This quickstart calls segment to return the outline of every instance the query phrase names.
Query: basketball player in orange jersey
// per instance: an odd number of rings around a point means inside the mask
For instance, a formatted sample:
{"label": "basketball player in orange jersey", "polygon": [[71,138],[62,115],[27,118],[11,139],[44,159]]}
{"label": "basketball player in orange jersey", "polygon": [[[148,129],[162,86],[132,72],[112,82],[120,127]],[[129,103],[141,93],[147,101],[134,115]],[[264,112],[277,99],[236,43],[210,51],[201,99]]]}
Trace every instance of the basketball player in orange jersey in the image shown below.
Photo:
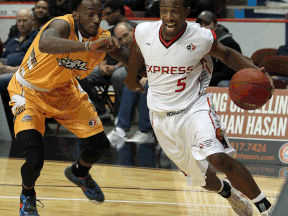
{"label": "basketball player in orange jersey", "polygon": [[[266,73],[264,68],[258,68],[248,59],[236,51],[217,42],[215,32],[205,28],[201,28],[199,24],[185,22],[190,10],[188,4],[189,0],[160,0],[160,12],[161,20],[157,22],[145,22],[137,25],[134,35],[135,39],[131,46],[128,71],[126,82],[128,88],[133,91],[145,91],[137,79],[138,72],[145,61],[149,85],[147,101],[150,112],[150,120],[157,138],[164,152],[184,173],[189,183],[201,186],[208,190],[216,192],[228,200],[234,210],[238,215],[245,216],[253,215],[253,209],[249,200],[239,194],[238,190],[251,200],[262,215],[271,215],[273,207],[260,190],[253,178],[245,166],[235,159],[236,152],[230,144],[219,116],[214,110],[212,98],[212,94],[205,92],[211,80],[213,65],[210,55],[220,60],[236,71],[245,68],[255,68]],[[212,166],[226,175],[228,179],[219,179],[211,168]]]}
{"label": "basketball player in orange jersey", "polygon": [[45,117],[52,117],[76,135],[85,141],[85,148],[81,151],[79,160],[71,166],[65,169],[65,176],[72,182],[81,187],[84,193],[89,200],[100,203],[104,201],[104,196],[100,188],[89,173],[91,167],[109,148],[110,144],[104,132],[102,124],[93,105],[86,94],[76,80],[76,77],[81,79],[87,76],[104,58],[106,53],[127,65],[128,61],[128,50],[120,46],[115,38],[110,37],[110,32],[99,28],[102,17],[102,5],[100,0],[70,0],[70,14],[56,18],[44,25],[27,52],[19,69],[9,83],[8,89],[11,99],[10,103],[15,119],[14,127],[16,138],[22,146],[26,161],[21,168],[22,182],[22,192],[20,198],[20,215],[38,215],[36,205],[36,195],[34,187],[44,163],[44,151],[42,139],[45,129]]}

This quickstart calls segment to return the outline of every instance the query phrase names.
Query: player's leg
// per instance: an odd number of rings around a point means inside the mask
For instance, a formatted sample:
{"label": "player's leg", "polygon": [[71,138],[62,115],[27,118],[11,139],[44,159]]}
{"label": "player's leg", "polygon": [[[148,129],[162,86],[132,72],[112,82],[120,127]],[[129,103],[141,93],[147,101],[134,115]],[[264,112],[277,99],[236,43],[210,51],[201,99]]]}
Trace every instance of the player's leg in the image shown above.
{"label": "player's leg", "polygon": [[[263,212],[272,206],[262,193],[251,175],[244,165],[230,156],[235,156],[235,151],[230,144],[224,129],[220,122],[220,118],[210,105],[212,102],[212,98],[208,94],[208,97],[199,98],[199,102],[196,106],[195,110],[204,110],[202,111],[194,112],[189,121],[188,125],[195,134],[194,144],[195,144],[193,151],[195,159],[199,160],[205,159],[216,169],[226,174],[228,180],[220,181],[224,189],[232,185],[250,199],[256,206],[260,212]],[[236,190],[232,188],[231,191],[231,200],[235,196],[235,203],[242,212],[250,208],[248,203],[240,199],[241,198]],[[209,111],[204,111],[206,105],[209,104]],[[249,215],[249,211],[245,213]],[[237,198],[239,202],[237,205]],[[208,99],[209,103],[206,103]],[[233,206],[231,202],[229,203]]]}
{"label": "player's leg", "polygon": [[[222,172],[226,175],[232,186],[241,192],[251,200],[256,206],[260,213],[264,213],[270,209],[271,203],[267,200],[265,196],[260,190],[257,184],[251,174],[243,164],[224,153],[218,153],[206,157],[210,164],[218,170]],[[228,181],[224,182],[227,186]]]}
{"label": "player's leg", "polygon": [[[45,117],[39,112],[35,109],[25,109],[25,106],[16,108],[14,126],[16,138],[23,150],[23,153],[25,156],[26,161],[21,168],[22,184],[22,192],[20,198],[20,216],[25,215],[38,215],[37,211],[36,202],[36,193],[34,187],[36,181],[40,175],[40,172],[43,167],[44,161],[44,149],[42,141],[42,135],[44,134],[45,126]],[[26,100],[26,107],[29,107],[29,102],[30,101]]]}
{"label": "player's leg", "polygon": [[[80,157],[77,162],[66,168],[64,173],[67,178],[78,186],[80,186],[83,192],[89,200],[100,203],[104,201],[104,196],[100,188],[97,184],[92,178],[89,172],[93,164],[97,162],[102,155],[110,148],[110,143],[105,134],[102,123],[96,112],[95,108],[92,104],[88,99],[88,96],[79,85],[76,91],[75,87],[71,89],[71,95],[74,94],[70,101],[71,107],[67,107],[63,114],[61,113],[53,117],[60,123],[80,138],[84,138],[81,140],[86,143],[81,152]],[[69,113],[66,111],[69,110]]]}
{"label": "player's leg", "polygon": [[93,164],[97,162],[110,147],[110,143],[103,131],[99,133],[84,139],[85,145],[81,152],[80,157],[77,162],[73,164],[65,169],[65,175],[69,180],[82,188],[83,192],[89,200],[98,203],[104,202],[104,195],[99,186],[92,178],[89,172]]}

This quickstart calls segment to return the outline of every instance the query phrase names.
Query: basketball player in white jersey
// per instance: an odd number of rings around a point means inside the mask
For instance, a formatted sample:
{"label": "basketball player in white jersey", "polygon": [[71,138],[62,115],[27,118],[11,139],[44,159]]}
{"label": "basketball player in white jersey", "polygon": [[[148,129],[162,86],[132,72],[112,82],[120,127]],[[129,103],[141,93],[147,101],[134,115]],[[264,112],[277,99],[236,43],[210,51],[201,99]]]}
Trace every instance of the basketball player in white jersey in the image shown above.
{"label": "basketball player in white jersey", "polygon": [[[224,128],[221,124],[219,116],[214,110],[211,93],[205,93],[210,81],[213,65],[210,55],[217,58],[236,71],[245,68],[255,68],[262,71],[270,78],[263,68],[258,68],[248,59],[236,51],[217,42],[215,33],[209,29],[201,28],[199,24],[186,22],[186,18],[189,13],[188,0],[160,0],[160,9],[161,21],[153,22],[145,22],[138,25],[135,30],[135,39],[130,50],[130,55],[128,73],[126,80],[127,87],[133,91],[145,91],[137,79],[138,72],[145,61],[149,85],[147,101],[150,112],[150,119],[157,138],[166,155],[183,171],[189,183],[201,186],[208,190],[215,191],[228,200],[235,212],[239,215],[253,215],[252,201],[262,215],[271,215],[273,207],[260,190],[253,178],[245,166],[235,159],[236,151],[231,147]],[[220,180],[209,166],[212,166],[226,175],[227,179]],[[238,191],[242,192],[251,202],[239,194]]]}

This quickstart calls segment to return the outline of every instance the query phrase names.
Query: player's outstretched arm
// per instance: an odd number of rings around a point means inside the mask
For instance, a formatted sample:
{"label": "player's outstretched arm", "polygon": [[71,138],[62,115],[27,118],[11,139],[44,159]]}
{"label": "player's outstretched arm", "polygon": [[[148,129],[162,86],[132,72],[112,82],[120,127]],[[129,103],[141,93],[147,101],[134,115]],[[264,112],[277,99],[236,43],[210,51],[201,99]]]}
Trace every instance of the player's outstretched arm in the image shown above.
{"label": "player's outstretched arm", "polygon": [[145,93],[145,90],[137,78],[138,75],[144,63],[144,58],[139,47],[135,41],[133,41],[130,49],[128,66],[128,70],[127,75],[125,79],[125,83],[126,83],[128,89],[135,92],[140,91],[144,93]]}
{"label": "player's outstretched arm", "polygon": [[42,33],[39,42],[39,50],[44,53],[55,54],[59,54],[75,52],[89,51],[100,52],[112,52],[120,48],[119,42],[115,38],[109,37],[101,38],[95,41],[86,43],[87,42],[81,42],[77,41],[69,40],[68,39],[70,32],[70,26],[65,20],[57,19],[52,21],[49,25]]}
{"label": "player's outstretched arm", "polygon": [[231,68],[236,71],[238,71],[245,68],[254,68],[258,70],[262,70],[258,67],[250,60],[237,51],[224,45],[216,40],[215,39],[211,50],[208,54],[211,55],[211,56],[219,59],[225,64]]}
{"label": "player's outstretched arm", "polygon": [[245,68],[254,68],[261,71],[266,74],[266,75],[269,79],[272,87],[272,91],[271,96],[275,88],[274,87],[273,82],[270,76],[265,70],[265,68],[260,68],[255,65],[250,59],[242,55],[242,54],[235,50],[224,45],[216,40],[215,39],[211,50],[208,54],[212,56],[219,59],[225,64],[229,67],[236,71],[238,71]]}
{"label": "player's outstretched arm", "polygon": [[76,41],[68,40],[67,38],[69,37],[70,31],[70,27],[67,21],[59,19],[57,19],[52,21],[49,25],[42,33],[39,42],[39,50],[44,53],[54,54],[58,54],[74,52],[78,52],[85,51],[85,43]]}
{"label": "player's outstretched arm", "polygon": [[113,58],[124,64],[125,67],[128,67],[129,51],[128,49],[122,46],[120,46],[120,48],[115,50],[111,52],[106,53],[111,56]]}

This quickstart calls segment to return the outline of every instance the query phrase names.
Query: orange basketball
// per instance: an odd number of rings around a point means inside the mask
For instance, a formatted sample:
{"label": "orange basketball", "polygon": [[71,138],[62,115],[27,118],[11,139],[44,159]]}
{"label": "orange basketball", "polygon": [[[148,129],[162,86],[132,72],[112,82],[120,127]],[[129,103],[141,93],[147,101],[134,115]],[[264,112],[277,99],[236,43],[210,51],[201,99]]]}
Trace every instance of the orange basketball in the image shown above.
{"label": "orange basketball", "polygon": [[269,99],[272,88],[271,84],[268,77],[262,72],[256,69],[250,68],[246,68],[237,72],[232,78],[230,82],[229,89],[229,94],[232,101],[239,107],[246,110],[253,110],[258,109],[264,105]]}

